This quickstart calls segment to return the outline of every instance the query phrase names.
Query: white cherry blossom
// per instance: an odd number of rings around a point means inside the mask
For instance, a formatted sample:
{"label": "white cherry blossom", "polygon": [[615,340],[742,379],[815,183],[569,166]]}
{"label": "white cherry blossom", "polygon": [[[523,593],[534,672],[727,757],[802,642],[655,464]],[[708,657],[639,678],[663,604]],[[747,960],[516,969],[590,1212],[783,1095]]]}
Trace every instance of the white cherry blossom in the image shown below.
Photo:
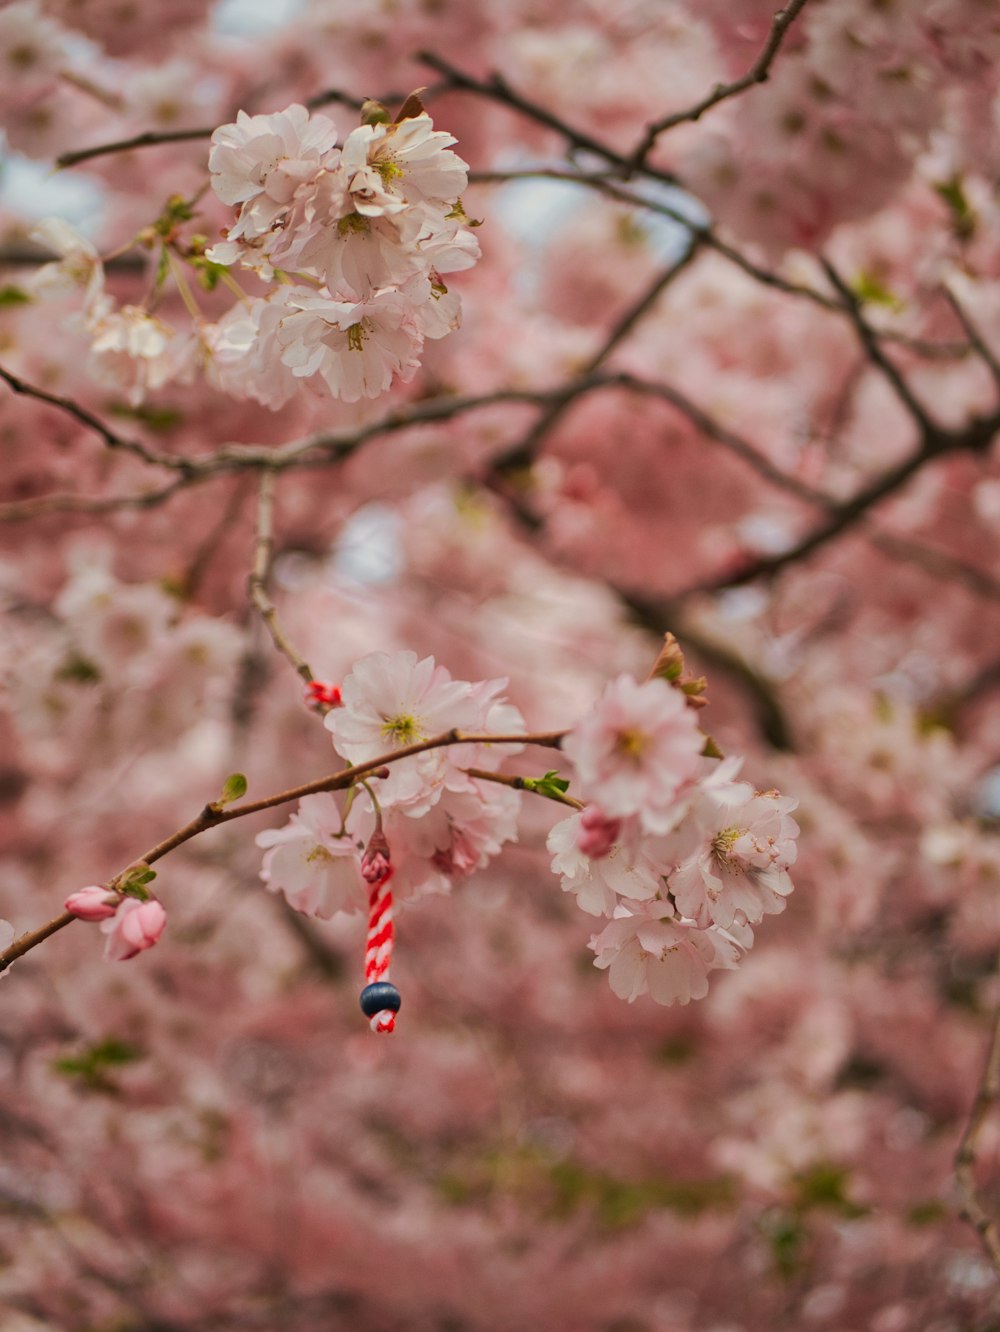
{"label": "white cherry blossom", "polygon": [[282,892],[296,911],[327,920],[339,912],[356,912],[366,909],[368,890],[360,871],[360,851],[350,835],[341,836],[341,817],[334,799],[325,793],[303,797],[284,828],[264,830],[256,836],[257,845],[267,848],[260,875],[271,892]]}

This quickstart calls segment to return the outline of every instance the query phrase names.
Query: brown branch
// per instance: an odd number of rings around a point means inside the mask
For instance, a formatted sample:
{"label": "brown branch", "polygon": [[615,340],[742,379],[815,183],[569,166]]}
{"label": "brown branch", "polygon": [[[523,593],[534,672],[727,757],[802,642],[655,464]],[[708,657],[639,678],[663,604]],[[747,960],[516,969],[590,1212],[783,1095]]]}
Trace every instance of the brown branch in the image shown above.
{"label": "brown branch", "polygon": [[120,510],[153,508],[164,502],[180,490],[197,483],[198,477],[181,477],[158,490],[142,492],[132,495],[97,497],[57,493],[26,500],[0,504],[0,522],[20,522],[53,513],[77,513],[95,515],[116,512]]}
{"label": "brown branch", "polygon": [[901,371],[886,355],[882,349],[879,336],[862,314],[860,300],[840,276],[829,261],[823,257],[821,263],[831,283],[840,296],[847,314],[868,359],[880,372],[901,404],[925,436],[937,431],[938,427],[925,408],[915,396]]}
{"label": "brown branch", "polygon": [[830,508],[827,519],[782,553],[749,561],[737,569],[689,588],[677,594],[678,599],[703,593],[714,593],[751,582],[760,577],[770,577],[782,569],[802,560],[863,520],[872,508],[898,491],[927,464],[947,454],[960,451],[984,452],[1000,429],[1000,412],[984,417],[974,417],[966,426],[950,432],[932,425],[925,430],[920,446],[905,459],[888,469],[848,500],[839,502]]}
{"label": "brown branch", "polygon": [[[590,379],[656,303],[662,293],[695,258],[699,247],[698,237],[694,233],[680,256],[656,276],[618,320],[598,350],[582,367],[577,383]],[[494,473],[500,475],[528,467],[534,459],[545,437],[563,416],[579,394],[571,383],[562,398],[555,398],[523,438],[492,459],[491,468]]]}
{"label": "brown branch", "polygon": [[[171,131],[146,131],[133,136],[64,153],[56,158],[55,165],[57,169],[64,169],[98,157],[131,150],[176,143],[209,139],[217,127],[213,126]],[[312,111],[331,104],[338,104],[359,111],[367,99],[331,87],[314,95],[305,101],[306,108]],[[406,98],[406,93],[390,92],[377,99],[392,106]],[[428,100],[443,89],[436,87],[425,89],[423,94]]]}
{"label": "brown branch", "polygon": [[278,620],[276,608],[270,598],[266,587],[273,549],[273,516],[276,481],[274,470],[262,470],[260,479],[253,567],[247,583],[250,599],[257,610],[277,650],[289,661],[293,668],[308,685],[315,678],[308,664],[288,638]]}
{"label": "brown branch", "polygon": [[[557,133],[574,149],[591,153],[619,168],[625,177],[634,170],[631,160],[585,132],[574,128],[548,108],[525,97],[512,88],[500,74],[494,72],[487,81],[476,79],[433,52],[419,52],[416,58],[443,76],[451,88],[485,98],[507,106]],[[669,184],[678,184],[677,179],[672,173],[643,164],[642,170],[644,174]]]}
{"label": "brown branch", "polygon": [[531,792],[578,810],[585,808],[585,803],[558,790],[539,790],[536,785],[532,785],[533,779],[476,768],[462,769],[468,775],[476,779],[504,785],[512,789]]}
{"label": "brown branch", "polygon": [[997,1222],[986,1210],[977,1191],[975,1177],[975,1166],[979,1135],[986,1120],[1000,1097],[1000,1008],[994,1016],[987,1058],[970,1114],[962,1134],[955,1158],[955,1175],[962,1201],[961,1215],[975,1230],[995,1272],[1000,1276],[1000,1229]]}
{"label": "brown branch", "polygon": [[54,394],[28,383],[0,366],[0,379],[7,383],[14,393],[31,398],[56,408],[99,436],[109,449],[132,454],[147,463],[182,473],[190,472],[192,465],[189,460],[157,452],[137,440],[129,439],[118,434],[93,413],[70,398]]}
{"label": "brown branch", "polygon": [[951,288],[945,283],[943,290],[946,297],[960,323],[965,334],[974,350],[987,367],[996,387],[1000,390],[1000,361],[987,343]]}
{"label": "brown branch", "polygon": [[[826,293],[807,284],[793,281],[757,263],[728,242],[721,239],[712,225],[694,220],[662,200],[650,198],[601,172],[584,172],[544,166],[503,171],[482,171],[470,173],[470,184],[504,183],[524,179],[549,179],[583,186],[617,201],[664,217],[684,228],[696,238],[701,246],[718,254],[761,285],[788,295],[807,300],[825,310],[847,316],[849,312],[844,304]],[[888,328],[880,333],[882,341],[893,342],[926,359],[959,359],[969,355],[970,345],[966,343],[929,341]]]}
{"label": "brown branch", "polygon": [[56,169],[65,169],[97,157],[144,147],[199,140],[210,138],[216,127],[211,127],[169,131],[148,131],[130,137],[64,153],[55,158]]}
{"label": "brown branch", "polygon": [[[532,744],[548,748],[559,748],[567,731],[528,733],[471,733],[453,729],[309,783],[231,808],[221,808],[216,804],[207,804],[195,818],[132,862],[117,878],[121,879],[128,869],[137,866],[149,866],[180,846],[211,828],[314,794],[346,789],[380,769],[406,758],[435,749],[462,744]],[[22,935],[0,954],[0,973],[37,945],[78,918],[68,912],[64,912],[45,924]]]}
{"label": "brown branch", "polygon": [[730,83],[717,84],[708,95],[689,108],[668,115],[650,124],[632,159],[636,167],[641,167],[660,135],[681,123],[696,122],[711,108],[768,79],[771,66],[793,21],[804,7],[807,0],[791,0],[788,4],[774,14],[767,39],[757,59],[745,75]]}

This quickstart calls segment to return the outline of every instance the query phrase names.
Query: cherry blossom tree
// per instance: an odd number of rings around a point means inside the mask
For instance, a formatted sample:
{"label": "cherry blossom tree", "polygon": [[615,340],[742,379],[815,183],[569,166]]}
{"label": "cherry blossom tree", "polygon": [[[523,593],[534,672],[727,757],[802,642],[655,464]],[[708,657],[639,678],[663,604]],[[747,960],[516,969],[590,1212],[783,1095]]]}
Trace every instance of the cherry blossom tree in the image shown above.
{"label": "cherry blossom tree", "polygon": [[3,442],[0,823],[0,1307],[12,1332],[49,1328],[626,1332],[987,1330],[1000,1318],[1000,977],[1000,630],[1000,463],[1000,11],[981,0],[706,0],[533,3],[305,0],[284,7],[14,0],[0,8],[0,428]]}

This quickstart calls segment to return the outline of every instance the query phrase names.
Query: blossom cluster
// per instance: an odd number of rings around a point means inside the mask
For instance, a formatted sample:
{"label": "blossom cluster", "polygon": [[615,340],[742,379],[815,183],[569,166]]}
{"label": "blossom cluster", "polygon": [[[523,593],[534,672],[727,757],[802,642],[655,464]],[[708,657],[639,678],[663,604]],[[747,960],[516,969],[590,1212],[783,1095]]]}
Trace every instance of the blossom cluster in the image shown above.
{"label": "blossom cluster", "polygon": [[[660,1003],[686,1003],[707,993],[709,971],[734,967],[753,941],[752,925],[783,910],[792,885],[788,870],[796,858],[794,800],[737,779],[741,760],[705,758],[705,738],[684,693],[659,677],[640,684],[625,675],[611,683],[593,710],[562,742],[580,792],[590,803],[555,826],[547,838],[554,871],[585,912],[612,920],[591,942],[599,968],[608,968],[614,993],[631,1001],[647,991]],[[504,758],[521,750],[517,744],[480,742],[436,747],[392,761],[394,753],[451,731],[509,735],[524,731],[520,713],[500,697],[505,681],[459,682],[432,659],[404,652],[370,654],[343,681],[340,703],[325,716],[339,754],[354,765],[386,760],[372,775],[367,792],[355,791],[342,806],[331,793],[306,796],[284,828],[263,831],[256,840],[265,850],[262,876],[269,889],[283,892],[293,908],[321,918],[365,910],[369,888],[364,857],[374,835],[390,850],[396,892],[405,899],[441,890],[483,866],[517,835],[518,791],[492,780]]]}
{"label": "blossom cluster", "polygon": [[[33,297],[83,296],[77,321],[90,341],[90,368],[98,381],[120,392],[133,408],[168,381],[190,382],[200,369],[222,392],[279,409],[300,391],[304,381],[346,402],[376,397],[417,374],[425,339],[441,339],[460,325],[460,301],[441,276],[473,266],[480,250],[459,197],[468,181],[467,166],[450,148],[456,139],[436,129],[416,97],[409,99],[395,122],[379,108],[338,147],[334,122],[297,104],[272,115],[240,115],[214,132],[208,164],[217,198],[239,212],[216,245],[180,244],[177,230],[194,216],[191,205],[172,198],[160,220],[140,237],[148,247],[162,246],[156,288],[172,273],[194,318],[194,330],[184,333],[146,304],[118,305],[106,291],[104,267],[96,248],[63,220],[46,219],[31,236],[59,257],[32,276],[26,290]],[[240,299],[215,323],[197,313],[184,264],[190,263],[199,280],[213,288],[223,274]],[[226,269],[246,269],[269,288],[265,296],[246,296]]]}
{"label": "blossom cluster", "polygon": [[279,408],[297,391],[300,381],[318,376],[333,396],[349,401],[380,396],[396,378],[405,382],[415,375],[425,338],[441,338],[459,325],[459,298],[448,290],[440,275],[470,267],[478,257],[479,245],[465,223],[460,197],[468,179],[466,164],[449,149],[455,138],[436,129],[416,98],[411,98],[398,121],[376,120],[353,129],[339,149],[333,122],[296,104],[275,115],[239,115],[236,122],[216,129],[209,159],[213,188],[222,201],[240,210],[223,241],[206,251],[209,261],[252,269],[265,281],[280,277],[267,296],[237,307],[212,330],[207,341],[221,383],[230,391]]}
{"label": "blossom cluster", "polygon": [[[257,843],[266,849],[261,876],[272,891],[281,891],[295,909],[322,919],[366,908],[370,887],[363,858],[378,825],[390,849],[395,896],[404,900],[449,889],[452,883],[485,866],[516,834],[520,792],[472,773],[496,773],[503,759],[523,748],[515,742],[498,744],[478,742],[431,749],[400,760],[372,774],[368,788],[356,789],[341,806],[332,794],[306,795],[285,827],[259,833]],[[418,659],[414,652],[373,653],[359,660],[342,683],[342,701],[324,719],[338,753],[351,764],[363,764],[454,729],[478,734],[515,735],[525,730],[520,712],[501,697],[506,680],[458,681],[432,658]]]}
{"label": "blossom cluster", "polygon": [[126,894],[115,893],[100,885],[91,885],[70,895],[65,902],[66,910],[79,919],[90,922],[100,922],[102,931],[106,934],[105,955],[106,960],[122,961],[131,959],[154,945],[159,939],[166,925],[166,913],[161,903],[147,894],[142,898]]}
{"label": "blossom cluster", "polygon": [[787,870],[795,862],[798,828],[790,814],[797,801],[736,780],[742,760],[704,758],[705,739],[683,692],[657,676],[641,684],[623,675],[609,685],[593,711],[566,739],[562,748],[573,763],[581,792],[592,803],[555,826],[547,839],[554,870],[585,912],[612,920],[591,942],[598,967],[608,969],[613,991],[630,1002],[647,992],[661,1004],[684,1003],[707,994],[709,971],[734,968],[753,941],[752,926],[768,914],[780,913],[793,886]]}

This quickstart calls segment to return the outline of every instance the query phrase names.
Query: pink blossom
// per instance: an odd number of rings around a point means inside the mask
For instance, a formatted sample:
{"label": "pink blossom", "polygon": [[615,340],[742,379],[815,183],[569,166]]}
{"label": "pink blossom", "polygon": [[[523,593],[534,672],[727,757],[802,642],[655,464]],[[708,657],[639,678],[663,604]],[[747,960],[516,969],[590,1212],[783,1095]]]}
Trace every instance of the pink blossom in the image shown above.
{"label": "pink blossom", "polygon": [[622,898],[637,901],[653,899],[664,886],[662,874],[645,852],[619,843],[611,844],[601,858],[593,858],[582,848],[584,814],[576,813],[556,824],[548,834],[547,848],[553,855],[551,866],[553,872],[561,876],[563,891],[574,893],[581,909],[589,914],[611,916]]}
{"label": "pink blossom", "polygon": [[333,396],[349,402],[381,396],[396,378],[406,381],[414,376],[423,339],[410,313],[408,298],[394,290],[379,291],[360,302],[335,301],[322,293],[302,287],[285,287],[272,300],[261,315],[261,336],[266,338],[272,330],[280,358],[297,379],[320,375]]}
{"label": "pink blossom", "polygon": [[340,813],[332,796],[324,793],[303,797],[284,828],[260,831],[255,840],[258,846],[267,848],[260,875],[271,892],[282,892],[296,910],[321,919],[329,919],[340,911],[350,913],[363,910],[367,903],[367,889],[361,874],[359,849],[350,836],[344,834]]}
{"label": "pink blossom", "polygon": [[122,902],[122,898],[117,894],[110,892],[106,886],[93,885],[79,890],[68,897],[65,903],[65,909],[81,919],[90,922],[105,920],[114,916]]}
{"label": "pink blossom", "polygon": [[67,34],[62,27],[40,12],[40,6],[32,0],[18,0],[0,8],[0,86],[5,97],[21,96],[44,89],[66,65],[65,43]]}
{"label": "pink blossom", "polygon": [[329,155],[336,142],[337,134],[335,124],[323,115],[312,115],[301,105],[293,104],[283,111],[269,115],[250,116],[240,110],[236,122],[219,127],[213,134],[209,163],[214,191],[224,203],[244,205],[238,232],[252,237],[267,232],[302,184],[313,179],[324,166],[334,165]]}
{"label": "pink blossom", "polygon": [[609,684],[591,714],[575,727],[563,744],[563,751],[575,765],[581,792],[611,817],[638,816],[645,831],[655,834],[669,833],[684,812],[678,796],[698,774],[704,739],[682,693],[658,678],[640,684],[624,674]]}
{"label": "pink blossom", "polygon": [[748,782],[705,781],[694,803],[687,839],[698,839],[669,876],[669,886],[682,913],[704,925],[710,921],[723,928],[730,929],[737,918],[756,924],[764,915],[781,913],[793,886],[787,870],[795,861],[798,826],[790,816],[798,801],[772,792],[756,792]]}
{"label": "pink blossom", "polygon": [[744,951],[752,945],[754,935],[746,925],[727,932],[714,926],[704,929],[673,917],[673,909],[667,902],[657,901],[631,907],[619,906],[614,920],[598,935],[591,938],[590,946],[596,953],[595,966],[608,970],[612,991],[630,1003],[647,991],[657,1003],[671,1005],[701,998],[708,992],[708,973],[714,969],[735,969]]}
{"label": "pink blossom", "polygon": [[350,178],[349,188],[358,213],[396,211],[407,203],[426,203],[439,208],[458,199],[468,184],[468,165],[448,148],[457,141],[450,134],[434,130],[430,115],[423,113],[394,124],[361,125],[348,135],[343,145],[342,168]]}
{"label": "pink blossom", "polygon": [[[330,712],[325,720],[338,752],[351,763],[361,763],[449,730],[474,728],[482,712],[470,682],[453,680],[449,672],[429,657],[419,661],[414,652],[404,651],[393,654],[372,653],[357,662],[342,683],[343,707]],[[379,798],[382,805],[402,803],[412,806],[414,813],[425,812],[440,796],[448,761],[444,750],[432,750],[392,766],[389,777],[379,783]]]}
{"label": "pink blossom", "polygon": [[184,342],[175,329],[143,308],[127,305],[116,311],[108,309],[94,316],[89,326],[92,337],[90,365],[100,382],[122,393],[133,407],[141,404],[148,392],[161,387],[176,375],[181,366],[179,356]]}
{"label": "pink blossom", "polygon": [[611,819],[595,805],[591,805],[582,811],[579,822],[578,847],[583,854],[593,859],[599,859],[608,855],[621,833],[621,819]]}
{"label": "pink blossom", "polygon": [[101,929],[107,936],[104,955],[106,960],[127,960],[156,944],[163,932],[166,922],[166,911],[157,899],[141,900],[134,897],[124,897],[112,918],[103,920]]}
{"label": "pink blossom", "polygon": [[81,288],[84,293],[84,315],[89,318],[96,310],[104,289],[104,271],[97,249],[68,223],[58,218],[45,218],[31,230],[31,238],[61,256],[58,260],[42,265],[32,276],[26,285],[29,290],[43,297],[59,297]]}

